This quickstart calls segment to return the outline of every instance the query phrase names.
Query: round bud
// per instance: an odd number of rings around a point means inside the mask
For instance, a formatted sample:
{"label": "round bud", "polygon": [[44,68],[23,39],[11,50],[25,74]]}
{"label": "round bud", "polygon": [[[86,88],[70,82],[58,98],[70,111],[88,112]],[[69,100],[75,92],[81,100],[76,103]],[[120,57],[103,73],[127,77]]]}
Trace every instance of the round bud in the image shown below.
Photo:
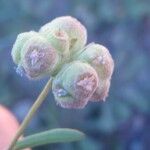
{"label": "round bud", "polygon": [[38,35],[39,34],[33,31],[29,31],[31,32],[25,32],[18,35],[16,40],[13,46],[11,54],[12,56],[12,60],[13,58],[14,63],[19,64],[21,59],[21,51],[23,46],[26,42],[27,40],[34,36]]}
{"label": "round bud", "polygon": [[77,59],[81,61],[86,62],[93,66],[97,72],[100,79],[102,80],[106,79],[110,79],[112,75],[114,68],[114,63],[110,53],[109,52],[107,48],[99,44],[92,43],[90,44],[77,55],[76,58]]}
{"label": "round bud", "polygon": [[21,54],[22,65],[25,71],[26,75],[30,78],[35,79],[47,74],[53,75],[58,66],[58,64],[60,60],[56,50],[53,48],[47,40],[40,36],[36,36],[31,38],[25,43],[25,44],[22,49]]}
{"label": "round bud", "polygon": [[62,62],[66,62],[68,61],[70,57],[69,44],[69,38],[66,32],[62,30],[59,29],[59,30],[44,32],[40,33],[43,37],[47,39],[52,46],[58,51],[58,53],[60,56],[62,60],[61,64]]}
{"label": "round bud", "polygon": [[41,28],[40,31],[42,33],[48,33],[52,31],[64,30],[68,35],[69,36],[69,40],[70,46],[69,48],[72,53],[76,52],[76,51],[81,49],[82,48],[83,48],[87,41],[87,32],[85,27],[76,19],[70,16],[62,16],[64,17],[59,17],[53,20],[49,23],[48,23]]}
{"label": "round bud", "polygon": [[52,91],[53,91],[56,102],[62,107],[65,108],[82,108],[86,105],[90,98],[93,94],[98,86],[98,77],[96,71],[89,65],[88,64],[77,61],[72,62],[64,66],[61,70],[57,75],[54,80],[52,86]]}
{"label": "round bud", "polygon": [[49,41],[54,48],[60,52],[63,53],[66,51],[68,52],[69,50],[69,38],[66,32],[60,29],[59,30],[55,30],[55,31],[50,30],[47,32],[41,32],[40,34],[48,40],[46,41]]}
{"label": "round bud", "polygon": [[110,86],[110,80],[106,80],[99,82],[99,83],[98,87],[90,99],[90,101],[95,102],[101,101],[101,100],[105,101],[106,97],[107,98]]}

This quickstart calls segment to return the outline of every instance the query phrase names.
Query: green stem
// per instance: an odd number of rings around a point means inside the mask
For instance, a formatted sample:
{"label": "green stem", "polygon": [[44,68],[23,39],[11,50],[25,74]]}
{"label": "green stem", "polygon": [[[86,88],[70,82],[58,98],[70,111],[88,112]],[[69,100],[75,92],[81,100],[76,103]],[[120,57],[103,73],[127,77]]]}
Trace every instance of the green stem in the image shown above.
{"label": "green stem", "polygon": [[49,90],[51,87],[52,79],[49,79],[49,80],[45,86],[41,93],[38,97],[37,99],[32,106],[25,118],[20,126],[20,127],[15,136],[8,149],[9,150],[14,150],[15,145],[20,136],[21,136],[29,123],[33,116],[40,106],[45,99],[48,94]]}

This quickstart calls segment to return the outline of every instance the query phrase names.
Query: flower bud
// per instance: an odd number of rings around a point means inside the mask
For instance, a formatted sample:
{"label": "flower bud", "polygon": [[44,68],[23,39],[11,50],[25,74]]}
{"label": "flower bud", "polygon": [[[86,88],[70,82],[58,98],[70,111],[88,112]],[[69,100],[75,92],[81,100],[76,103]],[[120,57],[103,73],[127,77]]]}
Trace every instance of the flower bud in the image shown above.
{"label": "flower bud", "polygon": [[53,47],[58,51],[59,55],[61,55],[62,61],[66,62],[70,57],[69,44],[69,38],[66,32],[62,30],[58,29],[60,30],[52,31],[44,32],[40,33],[42,36],[46,38]]}
{"label": "flower bud", "polygon": [[25,71],[26,75],[30,78],[35,79],[47,74],[53,75],[58,66],[58,64],[60,60],[56,50],[53,48],[47,40],[40,36],[37,36],[30,38],[25,44],[22,49],[21,53],[21,57],[22,65]]}
{"label": "flower bud", "polygon": [[31,31],[29,32],[25,32],[18,35],[16,40],[13,46],[11,54],[13,59],[14,63],[19,64],[21,59],[21,51],[23,46],[26,42],[26,41],[32,37],[37,35],[39,33],[33,32],[35,31]]}
{"label": "flower bud", "polygon": [[112,58],[107,48],[101,45],[93,43],[90,44],[77,55],[75,59],[85,62],[86,62],[93,66],[97,72],[100,79],[110,79],[112,75],[114,67],[114,63]]}
{"label": "flower bud", "polygon": [[52,88],[56,102],[62,107],[65,108],[82,108],[86,105],[90,98],[93,94],[98,86],[98,77],[96,71],[89,65],[88,64],[77,61],[72,62],[64,66],[61,70],[57,75],[53,81]]}
{"label": "flower bud", "polygon": [[54,31],[63,30],[68,34],[69,38],[70,48],[69,48],[72,53],[76,52],[76,51],[81,49],[82,48],[83,48],[87,41],[87,32],[85,27],[76,19],[70,16],[62,16],[64,17],[59,17],[53,20],[49,23],[48,23],[41,28],[40,31],[42,33],[49,33],[50,31]]}
{"label": "flower bud", "polygon": [[99,83],[98,87],[90,99],[90,101],[95,102],[101,101],[101,100],[105,101],[106,97],[107,98],[110,86],[110,80],[106,80],[99,82]]}

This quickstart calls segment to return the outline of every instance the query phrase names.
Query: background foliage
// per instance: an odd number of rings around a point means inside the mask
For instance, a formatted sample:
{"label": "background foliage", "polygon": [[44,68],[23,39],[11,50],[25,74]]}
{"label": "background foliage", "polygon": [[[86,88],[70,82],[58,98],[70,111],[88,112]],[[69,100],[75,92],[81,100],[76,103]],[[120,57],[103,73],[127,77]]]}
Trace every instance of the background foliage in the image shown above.
{"label": "background foliage", "polygon": [[[38,30],[40,26],[48,22],[53,18],[64,15],[71,15],[78,18],[88,29],[88,42],[94,41],[103,44],[108,47],[115,61],[115,69],[112,80],[112,83],[109,96],[105,103],[90,103],[84,110],[68,110],[60,108],[55,104],[53,96],[51,93],[40,109],[27,130],[27,134],[51,128],[60,127],[65,127],[76,128],[85,132],[88,136],[84,141],[68,144],[55,144],[48,146],[42,147],[43,150],[51,149],[56,150],[111,150],[123,150],[127,149],[132,150],[146,150],[150,145],[150,82],[149,77],[150,71],[149,67],[150,63],[150,12],[148,0],[78,0],[74,1],[68,0],[41,0],[11,0],[0,0],[0,103],[10,108],[21,122],[22,120],[45,83],[47,79],[40,81],[29,81],[25,76],[21,77],[16,74],[14,65],[11,58],[10,54],[13,42],[15,41],[17,35],[21,32],[32,30]],[[40,148],[35,148],[35,150],[42,149]]]}

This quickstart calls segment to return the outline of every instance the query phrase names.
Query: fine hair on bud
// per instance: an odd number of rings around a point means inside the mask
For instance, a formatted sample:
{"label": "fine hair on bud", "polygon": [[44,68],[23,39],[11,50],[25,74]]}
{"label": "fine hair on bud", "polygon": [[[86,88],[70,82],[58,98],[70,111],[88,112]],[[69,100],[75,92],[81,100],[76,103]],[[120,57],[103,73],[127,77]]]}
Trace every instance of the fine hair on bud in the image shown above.
{"label": "fine hair on bud", "polygon": [[56,102],[62,107],[65,108],[82,108],[86,105],[90,98],[93,94],[98,86],[99,79],[98,78],[96,71],[89,65],[88,64],[77,61],[73,61],[75,62],[70,63],[63,67],[56,77],[55,78],[52,85],[52,90],[54,94]]}
{"label": "fine hair on bud", "polygon": [[95,102],[101,101],[105,101],[108,95],[109,90],[110,86],[110,80],[104,80],[100,82],[99,83],[98,88],[96,90],[93,94],[91,98],[90,97],[90,101]]}
{"label": "fine hair on bud", "polygon": [[21,60],[21,51],[23,46],[26,42],[26,41],[30,39],[31,37],[39,35],[37,34],[39,33],[32,31],[28,32],[21,33],[18,35],[16,40],[14,44],[11,52],[12,58],[15,64],[19,64]]}
{"label": "fine hair on bud", "polygon": [[36,79],[41,77],[47,74],[52,75],[56,68],[59,61],[59,57],[55,49],[51,46],[47,40],[40,36],[35,36],[37,37],[33,37],[28,40],[23,47],[21,55],[22,63],[22,65],[24,69],[27,76],[32,79]]}
{"label": "fine hair on bud", "polygon": [[107,48],[99,44],[92,43],[90,44],[79,53],[78,54],[75,59],[85,62],[86,62],[93,66],[97,72],[100,79],[110,79],[112,75],[114,68],[114,63],[110,53],[109,52]]}
{"label": "fine hair on bud", "polygon": [[48,23],[45,25],[40,29],[40,33],[48,33],[52,31],[56,31],[61,30],[65,31],[68,35],[69,39],[69,48],[72,54],[73,53],[74,53],[79,50],[83,48],[85,45],[87,41],[87,33],[86,29],[77,19],[70,16],[61,16],[63,17],[59,17],[53,20],[49,23]]}
{"label": "fine hair on bud", "polygon": [[51,30],[46,32],[41,32],[40,34],[48,40],[55,49],[62,53],[63,53],[67,51],[68,53],[69,49],[69,38],[66,32],[60,29],[56,30],[53,30],[55,31]]}
{"label": "fine hair on bud", "polygon": [[40,33],[41,35],[42,36],[47,39],[48,42],[55,48],[59,55],[61,59],[60,63],[62,64],[63,63],[68,62],[70,57],[69,44],[69,38],[66,32],[62,30],[58,29],[60,30],[54,30],[56,31],[51,30],[46,32],[42,32]]}

